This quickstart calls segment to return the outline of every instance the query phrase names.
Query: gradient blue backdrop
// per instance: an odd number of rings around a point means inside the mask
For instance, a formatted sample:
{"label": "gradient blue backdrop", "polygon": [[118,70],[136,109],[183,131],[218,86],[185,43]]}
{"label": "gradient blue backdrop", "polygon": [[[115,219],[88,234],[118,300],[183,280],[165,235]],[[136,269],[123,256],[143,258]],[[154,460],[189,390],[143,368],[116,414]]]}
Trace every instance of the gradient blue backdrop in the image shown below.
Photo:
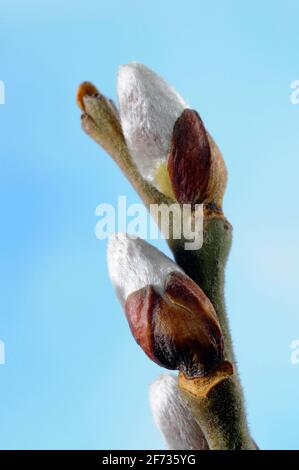
{"label": "gradient blue backdrop", "polygon": [[6,104],[0,107],[1,145],[0,203],[1,219],[1,285],[0,338],[6,344],[6,364],[0,366],[0,447],[4,449],[60,448],[81,449],[163,448],[163,442],[152,422],[148,401],[148,385],[162,370],[147,359],[134,342],[108,280],[105,257],[106,243],[95,238],[95,207],[102,202],[116,204],[118,195],[128,195],[129,202],[138,202],[138,197],[109,157],[81,131],[75,100],[76,87],[82,80],[91,80],[106,94],[115,98],[117,65],[133,60],[143,62],[166,78],[198,110],[223,151],[229,171],[229,184],[225,199],[225,211],[234,226],[234,242],[228,267],[226,291],[232,331],[242,379],[247,398],[249,419],[254,437],[262,448],[299,448],[298,423],[299,366],[292,365],[290,343],[299,337],[298,267],[299,263],[298,237],[299,107],[290,103],[291,81],[299,79],[298,56],[299,51],[298,30],[299,5],[297,1],[147,1],[32,1],[1,0],[0,10],[0,78],[6,84]]}

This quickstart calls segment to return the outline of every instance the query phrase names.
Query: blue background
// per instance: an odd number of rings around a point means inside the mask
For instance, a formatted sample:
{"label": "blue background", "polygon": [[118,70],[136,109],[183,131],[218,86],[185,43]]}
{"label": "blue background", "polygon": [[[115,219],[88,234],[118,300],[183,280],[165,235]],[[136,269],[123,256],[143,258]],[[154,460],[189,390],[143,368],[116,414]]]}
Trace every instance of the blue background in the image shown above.
{"label": "blue background", "polygon": [[[299,107],[290,103],[291,82],[298,78],[298,24],[299,6],[297,1],[156,1],[30,1],[2,0],[0,20],[0,78],[6,84],[6,104],[0,106],[1,146],[0,202],[1,206],[1,255],[0,338],[6,345],[6,364],[0,366],[0,447],[4,449],[21,448],[118,449],[163,448],[163,441],[153,424],[148,402],[148,385],[162,370],[147,359],[132,339],[107,277],[106,243],[95,238],[95,207],[102,202],[116,204],[118,195],[128,195],[128,202],[138,202],[137,196],[110,158],[81,131],[75,97],[77,85],[84,80],[91,80],[107,95],[116,99],[115,85],[118,65],[133,60],[143,62],[166,78],[200,114],[223,152],[229,171],[229,184],[225,199],[225,211],[234,226],[234,242],[227,273],[226,293],[232,332],[248,406],[248,414],[253,436],[262,448],[299,449],[298,424],[299,365],[292,365],[290,343],[299,337],[298,265],[299,261],[298,238]],[[166,250],[164,241],[157,244]]]}

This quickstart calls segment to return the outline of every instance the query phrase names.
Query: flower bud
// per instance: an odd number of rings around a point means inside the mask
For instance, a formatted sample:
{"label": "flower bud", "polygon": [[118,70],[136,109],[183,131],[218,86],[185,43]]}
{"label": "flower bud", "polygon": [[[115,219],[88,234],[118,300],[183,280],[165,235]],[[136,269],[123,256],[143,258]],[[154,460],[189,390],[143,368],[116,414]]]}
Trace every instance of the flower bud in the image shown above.
{"label": "flower bud", "polygon": [[145,241],[135,236],[130,235],[126,233],[120,232],[111,234],[108,245],[107,256],[108,269],[110,278],[120,303],[124,306],[127,299],[130,294],[150,285],[154,286],[157,292],[162,292],[164,287],[164,280],[168,273],[175,271],[183,273],[182,269],[174,262],[160,251]]}
{"label": "flower bud", "polygon": [[220,152],[213,140],[209,135],[199,115],[188,107],[181,97],[161,78],[143,65],[136,63],[131,63],[120,68],[118,79],[118,91],[121,123],[124,135],[131,155],[141,175],[168,197],[181,203],[205,203],[221,208],[222,200],[226,184],[227,175],[225,165]]}
{"label": "flower bud", "polygon": [[197,284],[192,281],[178,266],[153,247],[141,240],[123,236],[119,245],[115,241],[109,244],[108,254],[110,275],[123,305],[134,338],[144,351],[153,361],[166,368],[180,370],[188,377],[197,377],[207,374],[223,361],[223,341],[222,334],[218,320],[212,304]]}
{"label": "flower bud", "polygon": [[187,106],[183,99],[160,77],[142,64],[134,62],[119,68],[117,88],[120,108],[120,115],[123,132],[131,155],[137,167],[144,178],[155,184],[155,176],[160,167],[165,164],[175,122]]}
{"label": "flower bud", "polygon": [[150,387],[150,402],[154,420],[165,440],[169,449],[178,450],[208,450],[208,444],[200,427],[192,415],[188,407],[181,397],[178,388],[177,378],[171,375],[163,374],[154,381]]}

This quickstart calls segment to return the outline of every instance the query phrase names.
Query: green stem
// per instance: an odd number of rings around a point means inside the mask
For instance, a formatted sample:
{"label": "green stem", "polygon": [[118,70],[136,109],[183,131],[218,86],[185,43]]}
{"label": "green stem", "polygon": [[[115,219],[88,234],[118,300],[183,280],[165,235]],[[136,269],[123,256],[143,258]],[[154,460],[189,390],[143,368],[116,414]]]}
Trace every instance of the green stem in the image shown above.
{"label": "green stem", "polygon": [[[199,379],[196,384],[191,384],[184,378],[180,377],[179,384],[182,397],[188,405],[193,415],[200,426],[208,443],[210,450],[254,450],[256,447],[250,436],[244,411],[242,399],[240,399],[240,392],[239,385],[236,375],[224,375],[218,379],[213,378],[214,382],[208,388],[204,382],[208,379],[203,379],[203,384]],[[230,373],[234,373],[232,369]]]}
{"label": "green stem", "polygon": [[224,296],[224,288],[225,268],[232,241],[232,227],[226,219],[222,216],[212,216],[205,219],[204,225],[203,246],[198,250],[184,250],[185,239],[168,241],[176,261],[186,273],[190,277],[200,286],[212,303],[218,316],[224,338],[225,350],[225,359],[233,363],[235,362],[233,349],[226,310]]}
{"label": "green stem", "polygon": [[170,246],[174,254],[176,261],[184,270],[203,290],[212,303],[219,319],[224,339],[224,358],[233,365],[233,376],[225,377],[214,385],[209,391],[208,395],[202,394],[200,381],[198,382],[199,392],[197,396],[190,395],[189,391],[183,390],[183,397],[188,403],[196,420],[201,427],[209,444],[210,449],[254,449],[255,446],[250,436],[246,416],[243,392],[237,370],[225,304],[224,293],[225,268],[231,245],[232,237],[232,227],[226,219],[220,215],[206,217],[204,225],[203,246],[198,250],[188,251],[184,250],[184,240],[170,240]]}

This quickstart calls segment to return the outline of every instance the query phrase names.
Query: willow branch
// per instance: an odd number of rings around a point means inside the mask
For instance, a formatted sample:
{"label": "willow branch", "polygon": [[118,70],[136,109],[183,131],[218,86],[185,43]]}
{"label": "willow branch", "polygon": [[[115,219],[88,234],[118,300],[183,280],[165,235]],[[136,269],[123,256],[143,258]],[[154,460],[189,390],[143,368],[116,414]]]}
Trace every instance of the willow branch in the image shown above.
{"label": "willow branch", "polygon": [[[180,372],[179,379],[179,388],[195,419],[203,431],[210,449],[257,449],[251,438],[247,423],[243,393],[237,371],[225,305],[224,294],[224,286],[225,268],[231,244],[232,234],[232,228],[221,211],[210,204],[204,207],[204,229],[203,244],[202,249],[186,251],[184,247],[185,239],[175,240],[169,238],[168,242],[177,263],[201,288],[213,304],[220,323],[224,338],[224,355],[225,361],[218,369],[207,376],[195,379],[188,379]],[[170,204],[174,202],[141,177],[133,162],[127,147],[122,131],[117,111],[111,101],[94,89],[90,89],[92,85],[84,83],[79,89],[78,98],[79,105],[84,112],[81,120],[84,131],[106,150],[122,170],[147,206],[151,204]]]}

